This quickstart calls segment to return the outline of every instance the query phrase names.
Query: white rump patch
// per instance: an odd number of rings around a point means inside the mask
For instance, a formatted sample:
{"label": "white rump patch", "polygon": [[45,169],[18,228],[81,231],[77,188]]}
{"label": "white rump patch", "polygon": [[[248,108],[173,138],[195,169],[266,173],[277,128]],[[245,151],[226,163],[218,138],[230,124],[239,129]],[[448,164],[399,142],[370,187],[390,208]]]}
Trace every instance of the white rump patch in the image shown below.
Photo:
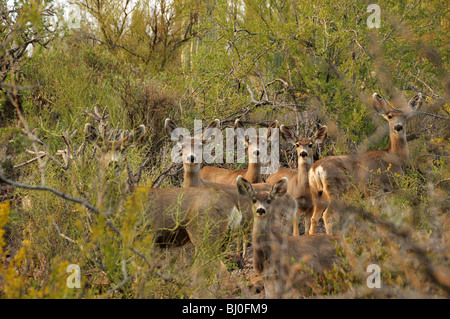
{"label": "white rump patch", "polygon": [[227,226],[233,230],[236,230],[240,224],[242,219],[242,214],[240,210],[235,206],[234,205],[230,215],[229,221]]}
{"label": "white rump patch", "polygon": [[322,180],[327,177],[325,176],[327,175],[326,172],[322,166],[318,166],[320,167],[317,167],[316,171],[316,175],[320,181],[321,180]]}

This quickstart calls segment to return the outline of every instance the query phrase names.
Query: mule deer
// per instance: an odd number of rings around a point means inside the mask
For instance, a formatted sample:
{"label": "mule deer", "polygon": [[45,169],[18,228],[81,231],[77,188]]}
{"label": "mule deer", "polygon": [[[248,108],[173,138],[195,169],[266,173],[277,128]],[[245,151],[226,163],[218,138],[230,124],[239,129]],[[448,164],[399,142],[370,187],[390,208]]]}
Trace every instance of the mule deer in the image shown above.
{"label": "mule deer", "polygon": [[[210,138],[211,134],[208,129],[213,128],[218,128],[221,122],[217,119],[210,123],[203,133],[201,139],[198,137],[193,137],[181,139],[177,141],[179,145],[183,162],[184,174],[184,180],[183,187],[191,187],[208,186],[219,187],[235,197],[236,200],[243,200],[247,204],[248,200],[246,197],[241,197],[234,186],[230,184],[223,184],[201,179],[200,170],[201,163],[198,160],[197,152],[201,152],[201,148],[203,145],[202,141],[208,140]],[[167,135],[171,138],[173,131],[177,128],[176,124],[169,119],[166,119],[165,124],[165,130]],[[258,189],[267,189],[271,187],[264,183],[257,183],[253,186]],[[199,145],[199,149],[195,152],[193,151],[194,145]],[[252,206],[246,205],[250,209],[251,207]]]}
{"label": "mule deer", "polygon": [[100,150],[102,160],[105,164],[118,163],[122,158],[122,152],[132,144],[140,142],[145,133],[145,126],[142,124],[129,133],[128,130],[119,130],[111,129],[107,130],[110,123],[107,119],[111,116],[107,112],[107,106],[100,112],[96,104],[93,109],[93,112],[89,112],[89,108],[83,113],[93,120],[97,127],[89,123],[86,123],[84,129],[85,141],[92,143]]}
{"label": "mule deer", "polygon": [[[286,279],[294,277],[292,272],[295,267],[290,266],[290,262],[302,263],[317,273],[332,269],[334,264],[339,261],[336,252],[335,243],[340,239],[325,235],[316,235],[294,236],[289,235],[289,231],[292,220],[297,212],[297,204],[293,197],[287,193],[288,179],[284,177],[272,186],[269,192],[255,191],[250,183],[240,176],[237,179],[237,186],[240,193],[249,197],[253,204],[253,216],[254,220],[252,232],[253,254],[254,266],[256,273],[263,276],[266,296],[275,297],[280,297],[286,289]],[[273,281],[274,276],[277,287],[273,287],[268,283]]]}
{"label": "mule deer", "polygon": [[91,123],[86,123],[84,128],[85,140],[92,143],[96,143],[96,147],[100,148],[102,152],[102,157],[101,161],[108,165],[119,162],[122,158],[123,151],[133,144],[139,142],[142,138],[145,133],[145,126],[141,125],[139,126],[129,133],[127,132],[117,139],[115,139],[113,132],[110,132],[109,137],[104,134],[102,135],[97,128],[95,128]]}
{"label": "mule deer", "polygon": [[140,206],[145,212],[148,227],[154,232],[154,241],[156,246],[164,248],[181,247],[191,242],[198,249],[202,243],[221,243],[229,231],[237,231],[242,219],[242,215],[231,196],[219,188],[211,187],[167,188],[154,188],[138,187],[130,199]]}
{"label": "mule deer", "polygon": [[[194,146],[197,145],[203,146],[202,142],[207,140],[210,138],[211,130],[206,130],[209,128],[218,128],[220,125],[220,121],[216,119],[216,120],[210,123],[206,129],[205,129],[201,138],[195,136],[189,138],[179,139],[177,142],[181,150],[181,156],[183,161],[184,173],[184,181],[183,186],[184,188],[204,186],[218,187],[232,197],[239,211],[241,211],[243,216],[240,228],[243,232],[243,251],[242,258],[244,258],[247,244],[247,236],[246,234],[250,227],[252,220],[251,201],[245,196],[241,196],[234,185],[230,184],[221,184],[203,180],[200,175],[200,168],[201,164],[198,160],[197,153],[201,150],[196,150],[197,154],[193,151]],[[169,119],[166,119],[165,124],[165,131],[168,136],[172,138],[173,131],[178,128],[176,124]],[[259,183],[254,185],[255,188],[260,190],[271,188],[267,184]]]}
{"label": "mule deer", "polygon": [[104,207],[105,214],[109,214],[120,205],[121,196],[118,194],[126,194],[130,192],[134,186],[131,182],[129,175],[127,182],[123,183],[119,177],[124,171],[124,165],[122,165],[123,153],[128,147],[141,141],[145,131],[145,126],[141,125],[129,133],[126,130],[117,136],[115,130],[110,130],[108,134],[100,128],[100,131],[90,123],[86,123],[84,129],[85,140],[90,143],[93,143],[98,153],[100,166],[99,171],[100,191],[97,199],[99,207]]}
{"label": "mule deer", "polygon": [[402,110],[391,107],[379,94],[373,93],[373,108],[389,122],[389,145],[384,149],[357,154],[325,157],[314,163],[309,172],[309,181],[314,207],[313,216],[311,222],[310,234],[314,234],[319,220],[323,214],[324,222],[327,234],[331,234],[335,217],[329,208],[342,192],[348,190],[350,183],[360,187],[370,182],[382,187],[386,192],[393,188],[392,178],[393,174],[402,174],[409,157],[409,150],[406,137],[406,122],[421,106],[423,97],[420,93],[411,98],[406,108]]}
{"label": "mule deer", "polygon": [[[184,170],[184,180],[183,187],[213,186],[214,184],[201,179],[200,172],[201,163],[200,158],[203,148],[203,142],[209,139],[212,135],[212,129],[219,128],[221,122],[217,119],[213,121],[206,127],[201,136],[188,137],[180,135],[176,141],[181,152],[181,156]],[[165,132],[168,137],[172,139],[174,132],[178,127],[174,122],[167,118],[164,125]]]}
{"label": "mule deer", "polygon": [[313,212],[313,208],[308,179],[308,172],[313,163],[313,159],[314,149],[318,144],[323,143],[327,136],[328,126],[321,126],[310,138],[298,138],[295,133],[283,125],[281,125],[280,130],[281,136],[288,142],[292,144],[296,147],[298,159],[298,169],[296,170],[288,168],[279,168],[275,173],[271,174],[267,180],[268,185],[273,185],[283,177],[287,177],[288,179],[287,193],[297,200],[298,208],[298,213],[294,215],[293,224],[293,235],[298,237],[299,233],[298,219],[301,212],[305,212],[305,233],[306,235],[309,231],[311,219]]}
{"label": "mule deer", "polygon": [[260,147],[266,147],[271,134],[271,129],[278,127],[278,123],[276,120],[272,122],[267,131],[264,135],[244,136],[244,126],[238,118],[233,126],[239,141],[244,141],[248,149],[248,155],[249,161],[248,168],[234,171],[222,168],[207,166],[203,167],[200,171],[200,176],[202,180],[210,181],[215,183],[226,184],[231,184],[235,185],[237,176],[241,175],[251,183],[259,183],[263,182],[261,174],[261,159],[260,161],[261,154]]}

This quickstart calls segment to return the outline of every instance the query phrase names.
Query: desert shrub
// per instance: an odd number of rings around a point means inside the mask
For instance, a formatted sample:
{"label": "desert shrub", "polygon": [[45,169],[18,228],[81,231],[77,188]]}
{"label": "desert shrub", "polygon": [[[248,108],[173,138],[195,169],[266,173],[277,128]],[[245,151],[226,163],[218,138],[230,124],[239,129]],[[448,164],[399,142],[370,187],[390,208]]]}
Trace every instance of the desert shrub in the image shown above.
{"label": "desert shrub", "polygon": [[[225,252],[204,244],[202,257],[197,257],[191,245],[178,250],[157,250],[153,245],[151,232],[145,230],[145,214],[132,205],[127,206],[127,190],[135,186],[181,187],[183,175],[180,165],[171,166],[170,153],[173,143],[163,133],[164,118],[169,118],[192,132],[194,119],[201,119],[205,125],[217,117],[228,128],[239,118],[254,126],[266,126],[275,119],[292,128],[301,136],[310,136],[320,124],[329,126],[328,138],[314,158],[385,148],[388,144],[387,125],[371,108],[370,96],[377,91],[398,108],[417,91],[427,97],[420,114],[409,122],[407,129],[411,158],[403,176],[394,176],[398,189],[384,195],[376,189],[356,189],[344,195],[340,232],[348,246],[340,252],[344,262],[321,277],[307,271],[305,284],[298,289],[299,297],[448,297],[448,239],[449,182],[448,26],[444,2],[439,0],[382,2],[382,28],[369,30],[366,23],[368,2],[342,1],[303,2],[248,0],[242,1],[217,1],[206,4],[195,1],[156,2],[157,8],[152,12],[150,2],[139,1],[135,11],[116,11],[111,15],[90,16],[76,25],[70,23],[48,35],[47,17],[41,9],[50,4],[45,1],[29,17],[33,31],[23,35],[38,37],[32,50],[22,52],[14,73],[3,58],[6,51],[25,44],[26,37],[4,42],[7,32],[0,32],[0,176],[25,184],[47,186],[93,205],[94,210],[42,190],[27,189],[0,183],[0,296],[6,298],[91,298],[95,297],[140,298],[256,297],[262,289],[254,281],[251,256],[238,266],[233,260],[237,254],[236,242],[229,242]],[[101,111],[107,107],[109,127],[119,131],[145,124],[146,133],[141,144],[130,147],[116,166],[105,166],[90,143],[67,167],[63,158],[54,155],[69,144],[73,153],[84,144],[83,127],[91,118],[82,111],[92,112],[95,105]],[[367,268],[371,263],[381,266],[381,290],[369,290],[366,284]],[[66,268],[75,263],[82,268],[82,289],[68,289]],[[291,146],[282,147],[281,165],[295,167],[296,154]],[[15,101],[29,129],[43,144],[26,134],[25,123],[20,123]],[[218,272],[217,260],[223,261],[229,268],[228,272]],[[26,163],[36,157],[35,151],[47,152],[40,161]],[[234,163],[226,168],[242,168],[247,165]],[[6,18],[2,16],[0,29],[4,31]],[[1,11],[7,7],[0,1]]]}

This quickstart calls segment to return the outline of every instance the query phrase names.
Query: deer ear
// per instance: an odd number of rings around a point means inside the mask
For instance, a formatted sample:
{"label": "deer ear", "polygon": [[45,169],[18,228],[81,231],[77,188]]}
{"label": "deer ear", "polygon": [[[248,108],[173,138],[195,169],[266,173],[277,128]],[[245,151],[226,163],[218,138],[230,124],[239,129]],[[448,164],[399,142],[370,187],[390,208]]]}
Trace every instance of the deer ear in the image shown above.
{"label": "deer ear", "polygon": [[133,139],[133,141],[137,141],[142,138],[145,133],[145,127],[144,125],[140,125],[131,132],[130,135]]}
{"label": "deer ear", "polygon": [[316,131],[312,138],[313,143],[315,143],[319,144],[324,142],[327,137],[327,134],[328,130],[327,126],[322,126]]}
{"label": "deer ear", "polygon": [[284,176],[281,180],[274,185],[273,186],[270,192],[270,197],[273,198],[277,198],[283,196],[287,191],[288,179],[285,177]]}
{"label": "deer ear", "polygon": [[233,129],[235,130],[239,128],[244,129],[244,126],[240,119],[236,119],[234,125]]}
{"label": "deer ear", "polygon": [[281,135],[288,143],[295,144],[295,143],[298,139],[294,132],[285,126],[283,125],[281,125],[280,130]]}
{"label": "deer ear", "polygon": [[418,93],[411,98],[408,103],[408,107],[411,112],[414,112],[420,109],[422,105],[423,99],[423,95],[420,93]]}
{"label": "deer ear", "polygon": [[220,128],[220,120],[218,119],[216,119],[213,121],[207,126],[202,134],[202,140],[208,140],[212,135],[216,135],[215,133],[216,129],[219,130]]}
{"label": "deer ear", "polygon": [[378,93],[374,93],[372,97],[373,97],[373,106],[374,108],[380,115],[384,115],[388,113],[389,109],[389,108],[386,102]]}
{"label": "deer ear", "polygon": [[166,134],[170,139],[172,136],[173,131],[177,128],[177,125],[172,121],[168,118],[165,121],[164,125],[164,129]]}
{"label": "deer ear", "polygon": [[207,128],[216,128],[220,129],[220,120],[218,119],[216,119],[210,123]]}
{"label": "deer ear", "polygon": [[272,129],[276,129],[279,128],[279,124],[277,120],[274,120],[270,125],[267,130],[265,135],[266,139],[269,139],[271,135],[272,131]]}
{"label": "deer ear", "polygon": [[85,136],[85,140],[89,142],[90,143],[94,142],[99,138],[100,134],[98,130],[93,126],[89,123],[86,123],[83,131]]}
{"label": "deer ear", "polygon": [[140,142],[142,138],[145,133],[145,127],[144,125],[140,125],[131,132],[130,133],[127,137],[123,139],[123,146],[121,147],[125,148],[129,146],[133,143],[135,143]]}
{"label": "deer ear", "polygon": [[250,197],[248,198],[252,198],[254,195],[254,190],[251,184],[244,178],[240,175],[237,178],[237,188],[240,195]]}
{"label": "deer ear", "polygon": [[246,140],[245,133],[245,128],[243,124],[240,120],[241,119],[236,119],[235,123],[233,128],[238,139],[242,140]]}

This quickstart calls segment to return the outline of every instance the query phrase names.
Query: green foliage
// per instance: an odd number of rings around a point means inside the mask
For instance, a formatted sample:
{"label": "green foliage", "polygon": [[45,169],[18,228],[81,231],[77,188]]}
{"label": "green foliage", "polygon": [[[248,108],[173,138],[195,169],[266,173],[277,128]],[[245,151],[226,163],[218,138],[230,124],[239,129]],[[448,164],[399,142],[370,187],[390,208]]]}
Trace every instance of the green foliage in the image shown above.
{"label": "green foliage", "polygon": [[[194,119],[202,119],[204,124],[217,117],[228,127],[238,118],[263,125],[277,119],[282,124],[295,127],[300,136],[310,136],[320,123],[329,126],[328,139],[320,156],[386,148],[389,137],[379,128],[386,125],[372,110],[369,96],[378,91],[398,108],[416,92],[422,92],[427,98],[422,109],[435,116],[424,114],[411,121],[408,127],[411,160],[404,176],[393,176],[399,188],[391,194],[380,194],[371,189],[359,189],[344,195],[347,203],[356,210],[367,212],[409,232],[410,242],[393,235],[393,231],[349,213],[343,235],[349,247],[339,252],[345,261],[321,277],[309,272],[309,281],[300,289],[301,297],[334,296],[361,297],[448,296],[448,292],[432,280],[423,262],[410,248],[412,243],[425,248],[425,256],[436,265],[448,268],[448,182],[449,178],[448,85],[448,3],[441,0],[412,1],[381,1],[381,29],[370,29],[366,26],[368,1],[322,1],[318,3],[302,1],[227,0],[207,1],[105,1],[77,0],[74,7],[81,11],[79,24],[68,21],[50,6],[53,1],[16,1],[17,14],[2,15],[0,29],[0,174],[17,181],[34,185],[43,184],[93,204],[100,211],[99,215],[50,193],[0,186],[0,296],[7,298],[91,298],[99,296],[118,298],[146,298],[255,297],[258,287],[254,283],[251,265],[236,264],[236,243],[232,240],[224,252],[211,240],[194,251],[192,245],[172,252],[155,249],[142,206],[127,197],[128,171],[139,172],[139,185],[151,185],[170,165],[171,143],[164,134],[163,125],[165,117],[192,131]],[[123,153],[125,160],[112,167],[106,166],[99,156],[105,146],[85,145],[85,151],[66,168],[46,155],[42,160],[28,163],[35,146],[52,154],[67,147],[62,134],[70,135],[72,153],[82,147],[84,124],[93,120],[82,112],[95,106],[107,107],[111,129],[130,129],[144,123],[147,132],[141,145],[128,148]],[[372,262],[381,265],[384,290],[378,294],[365,290],[365,267]],[[69,289],[66,284],[68,264],[78,264],[82,270],[82,289]],[[45,145],[37,144],[22,132],[23,124],[17,125],[17,108],[21,111],[28,126]],[[181,186],[182,173],[176,167],[159,187]],[[230,270],[224,282],[218,261],[225,263]],[[203,238],[211,239],[213,226],[204,228]],[[0,12],[6,12],[6,1],[0,1]],[[111,228],[111,221],[120,231],[120,235]],[[129,280],[115,290],[127,275]]]}

